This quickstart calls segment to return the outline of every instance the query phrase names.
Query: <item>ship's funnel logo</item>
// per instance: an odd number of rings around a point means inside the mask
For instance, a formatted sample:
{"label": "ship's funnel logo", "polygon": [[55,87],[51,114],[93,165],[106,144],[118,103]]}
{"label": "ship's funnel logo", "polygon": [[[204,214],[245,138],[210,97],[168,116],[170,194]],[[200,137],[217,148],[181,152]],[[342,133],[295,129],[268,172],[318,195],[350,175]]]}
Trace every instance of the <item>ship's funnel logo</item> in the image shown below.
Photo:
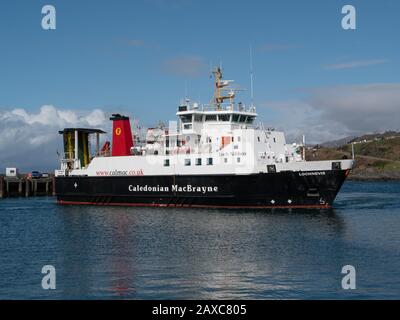
{"label": "ship's funnel logo", "polygon": [[111,118],[109,119],[113,121],[113,127],[112,150],[112,156],[129,156],[131,153],[131,149],[133,146],[133,141],[129,117],[123,116],[119,114],[113,114]]}

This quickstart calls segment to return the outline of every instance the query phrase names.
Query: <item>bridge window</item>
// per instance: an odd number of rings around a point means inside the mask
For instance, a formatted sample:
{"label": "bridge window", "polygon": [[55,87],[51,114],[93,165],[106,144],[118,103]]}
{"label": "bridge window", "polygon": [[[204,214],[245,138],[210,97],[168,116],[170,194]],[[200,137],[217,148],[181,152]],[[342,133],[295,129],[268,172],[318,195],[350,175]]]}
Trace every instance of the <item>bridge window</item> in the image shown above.
{"label": "bridge window", "polygon": [[194,121],[197,122],[202,122],[203,120],[203,115],[195,114],[194,117]]}
{"label": "bridge window", "polygon": [[217,121],[217,115],[206,115],[205,121]]}
{"label": "bridge window", "polygon": [[181,115],[180,118],[183,124],[184,123],[188,123],[192,122],[192,114],[188,114],[190,115]]}
{"label": "bridge window", "polygon": [[252,124],[254,120],[254,117],[249,117],[251,116],[247,117],[246,122],[248,124]]}
{"label": "bridge window", "polygon": [[332,170],[341,170],[341,162],[332,162]]}
{"label": "bridge window", "polygon": [[232,121],[235,122],[239,122],[239,117],[241,116],[237,114],[233,114],[232,117]]}
{"label": "bridge window", "polygon": [[213,165],[213,158],[207,158],[207,165]]}
{"label": "bridge window", "polygon": [[190,166],[191,164],[191,160],[189,159],[185,159],[185,166]]}
{"label": "bridge window", "polygon": [[191,130],[192,128],[192,124],[184,124],[184,129],[187,130]]}
{"label": "bridge window", "polygon": [[219,121],[221,121],[225,122],[230,121],[230,115],[228,114],[223,114],[219,115]]}
{"label": "bridge window", "polygon": [[197,158],[196,160],[196,164],[197,166],[201,166],[202,164],[202,159],[201,158]]}

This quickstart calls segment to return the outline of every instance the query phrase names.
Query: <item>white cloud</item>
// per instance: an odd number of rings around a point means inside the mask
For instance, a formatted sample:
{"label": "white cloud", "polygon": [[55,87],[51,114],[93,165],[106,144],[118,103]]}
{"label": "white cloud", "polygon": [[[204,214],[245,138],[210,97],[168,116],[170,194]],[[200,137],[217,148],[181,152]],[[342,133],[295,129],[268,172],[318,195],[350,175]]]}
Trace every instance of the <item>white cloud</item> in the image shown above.
{"label": "white cloud", "polygon": [[83,118],[90,126],[100,126],[104,124],[107,119],[106,118],[104,112],[98,109],[94,110],[90,113],[90,114]]}
{"label": "white cloud", "polygon": [[266,101],[261,105],[268,108],[275,114],[273,125],[286,131],[289,137],[300,137],[304,132],[310,141],[317,143],[353,135],[358,135],[370,132],[382,132],[388,130],[400,130],[400,83],[384,84],[374,84],[343,86],[335,86],[308,90],[306,98],[297,100],[281,101]]}
{"label": "white cloud", "polygon": [[324,66],[324,69],[336,70],[343,69],[350,69],[355,68],[364,67],[382,64],[389,62],[388,60],[384,59],[375,59],[371,60],[360,60],[342,63],[334,64],[332,64]]}
{"label": "white cloud", "polygon": [[208,67],[206,63],[202,57],[196,56],[186,55],[184,56],[180,56],[164,61],[162,68],[165,72],[170,74],[188,77],[198,77],[207,73]]}
{"label": "white cloud", "polygon": [[25,171],[35,169],[46,170],[55,169],[58,165],[57,150],[62,154],[62,138],[57,132],[66,127],[98,127],[107,130],[109,126],[106,116],[102,110],[98,109],[86,112],[64,109],[66,110],[59,109],[51,105],[44,105],[35,113],[20,108],[6,111],[0,111],[0,171],[4,171],[4,168],[8,166],[15,166],[20,168]]}
{"label": "white cloud", "polygon": [[125,43],[130,46],[137,47],[144,47],[145,45],[145,41],[141,39],[128,39],[130,40],[126,40]]}
{"label": "white cloud", "polygon": [[266,52],[285,51],[299,47],[298,45],[288,44],[269,43],[267,43],[260,46],[259,47],[259,51]]}
{"label": "white cloud", "polygon": [[123,43],[128,46],[136,48],[155,49],[161,49],[160,45],[153,43],[151,43],[142,39],[126,39],[128,40],[124,40]]}

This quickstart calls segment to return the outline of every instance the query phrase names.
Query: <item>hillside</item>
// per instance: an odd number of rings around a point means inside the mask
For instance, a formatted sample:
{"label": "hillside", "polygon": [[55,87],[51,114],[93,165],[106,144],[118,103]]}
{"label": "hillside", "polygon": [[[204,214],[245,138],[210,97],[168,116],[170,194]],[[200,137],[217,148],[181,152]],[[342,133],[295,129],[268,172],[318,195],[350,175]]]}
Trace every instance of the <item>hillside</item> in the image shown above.
{"label": "hillside", "polygon": [[375,140],[382,140],[389,139],[393,138],[400,137],[400,132],[392,131],[387,131],[383,133],[381,133],[365,134],[365,135],[358,137],[354,137],[353,139],[349,140],[349,143],[356,142],[365,142]]}
{"label": "hillside", "polygon": [[[390,179],[400,179],[400,136],[396,136],[390,135],[390,136],[379,138],[374,137],[373,140],[361,139],[357,138],[352,141],[357,141],[354,145],[356,164],[349,177],[351,179],[372,179],[376,180],[381,179],[387,180]],[[326,147],[318,148],[309,148],[306,153],[306,159],[310,161],[321,160],[326,160],[347,158],[351,158],[351,144],[346,144],[342,146],[330,148]]]}

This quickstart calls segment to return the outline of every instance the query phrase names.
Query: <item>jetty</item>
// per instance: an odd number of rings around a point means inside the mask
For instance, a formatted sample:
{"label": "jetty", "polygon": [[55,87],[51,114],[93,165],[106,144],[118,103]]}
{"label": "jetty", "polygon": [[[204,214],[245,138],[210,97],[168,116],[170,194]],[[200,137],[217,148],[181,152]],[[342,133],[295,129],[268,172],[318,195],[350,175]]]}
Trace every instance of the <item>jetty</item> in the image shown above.
{"label": "jetty", "polygon": [[21,175],[17,177],[9,177],[0,175],[0,199],[10,197],[24,197],[47,196],[55,196],[55,180],[54,176],[35,178],[30,177],[27,175]]}

